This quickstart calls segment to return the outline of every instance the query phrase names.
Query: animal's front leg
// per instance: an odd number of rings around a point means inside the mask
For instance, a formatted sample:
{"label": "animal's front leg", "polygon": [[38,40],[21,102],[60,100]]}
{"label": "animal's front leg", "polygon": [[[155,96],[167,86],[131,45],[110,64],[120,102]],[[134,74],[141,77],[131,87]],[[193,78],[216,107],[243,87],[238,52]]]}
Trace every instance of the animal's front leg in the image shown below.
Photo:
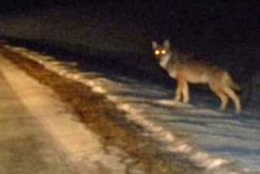
{"label": "animal's front leg", "polygon": [[175,96],[174,100],[178,102],[181,100],[181,90],[177,85],[177,88],[175,92]]}
{"label": "animal's front leg", "polygon": [[188,82],[187,81],[183,81],[183,89],[182,87],[183,101],[184,103],[188,103],[190,100],[189,89]]}
{"label": "animal's front leg", "polygon": [[182,96],[183,83],[181,79],[177,79],[177,88],[175,92],[175,99],[174,100],[178,102],[181,100]]}

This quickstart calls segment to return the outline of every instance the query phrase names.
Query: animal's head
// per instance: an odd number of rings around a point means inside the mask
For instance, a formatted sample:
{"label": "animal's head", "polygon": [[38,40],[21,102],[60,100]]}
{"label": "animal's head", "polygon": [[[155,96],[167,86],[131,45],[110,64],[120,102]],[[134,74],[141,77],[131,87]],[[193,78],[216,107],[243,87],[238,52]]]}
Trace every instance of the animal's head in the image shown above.
{"label": "animal's head", "polygon": [[156,58],[160,59],[166,55],[171,54],[170,43],[170,41],[169,40],[165,40],[162,45],[158,44],[156,41],[152,41],[153,54],[154,54]]}
{"label": "animal's head", "polygon": [[170,45],[170,41],[168,40],[164,40],[163,44],[159,44],[155,41],[152,41],[153,54],[157,60],[162,61],[171,57],[171,60],[177,62],[184,62],[188,60],[190,60],[194,58],[194,56],[193,54],[181,53],[177,51],[176,50],[176,49],[173,50]]}

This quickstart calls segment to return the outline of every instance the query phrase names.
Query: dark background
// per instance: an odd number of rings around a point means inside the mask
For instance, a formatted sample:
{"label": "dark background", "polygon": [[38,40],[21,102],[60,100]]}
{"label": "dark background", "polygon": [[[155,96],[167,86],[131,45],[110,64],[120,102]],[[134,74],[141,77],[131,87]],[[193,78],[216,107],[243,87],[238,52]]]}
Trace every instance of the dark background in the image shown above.
{"label": "dark background", "polygon": [[128,75],[137,78],[162,83],[169,80],[156,66],[151,53],[151,40],[161,41],[167,38],[171,40],[172,47],[183,53],[191,53],[195,55],[195,59],[210,61],[228,70],[246,91],[251,91],[253,84],[258,84],[260,80],[255,80],[254,77],[259,71],[260,59],[259,55],[260,45],[260,3],[256,1],[247,1],[243,0],[231,1],[180,0],[158,1],[94,1],[72,0],[47,0],[43,1],[23,0],[0,1],[0,34],[3,39],[7,39],[11,43],[26,46],[49,54],[53,54],[63,60],[75,60],[81,63],[81,69],[93,69],[113,73]]}
{"label": "dark background", "polygon": [[89,14],[96,14],[95,18],[107,18],[107,20],[98,21],[109,26],[110,18],[114,18],[122,19],[122,29],[128,25],[123,23],[135,23],[135,27],[143,28],[143,36],[147,39],[159,39],[170,38],[173,44],[182,51],[193,52],[208,56],[212,50],[221,49],[228,47],[240,47],[248,44],[256,50],[259,44],[260,10],[260,3],[256,1],[202,1],[195,0],[149,1],[144,2],[140,1],[101,1],[67,0],[47,0],[43,1],[27,0],[8,0],[0,2],[1,15],[20,14],[29,14],[36,11],[42,11],[57,7],[70,7],[70,9],[75,9],[74,13],[80,15],[82,19]]}

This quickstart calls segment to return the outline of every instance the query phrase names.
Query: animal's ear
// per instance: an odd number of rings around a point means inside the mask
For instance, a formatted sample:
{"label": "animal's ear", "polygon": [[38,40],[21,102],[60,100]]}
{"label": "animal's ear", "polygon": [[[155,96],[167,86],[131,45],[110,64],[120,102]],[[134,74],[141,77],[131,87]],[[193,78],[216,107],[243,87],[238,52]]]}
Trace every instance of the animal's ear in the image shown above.
{"label": "animal's ear", "polygon": [[170,48],[170,41],[168,39],[163,41],[165,42],[163,43],[164,45],[164,47],[169,48]]}
{"label": "animal's ear", "polygon": [[152,48],[155,49],[159,46],[158,45],[156,41],[152,41]]}

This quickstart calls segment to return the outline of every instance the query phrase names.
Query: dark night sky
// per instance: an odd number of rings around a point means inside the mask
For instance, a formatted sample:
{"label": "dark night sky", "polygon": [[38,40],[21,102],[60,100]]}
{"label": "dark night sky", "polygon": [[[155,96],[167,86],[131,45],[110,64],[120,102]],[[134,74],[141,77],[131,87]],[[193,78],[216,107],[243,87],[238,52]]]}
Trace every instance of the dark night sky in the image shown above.
{"label": "dark night sky", "polygon": [[[155,37],[168,37],[175,38],[172,40],[183,40],[184,36],[190,41],[191,37],[196,40],[216,40],[221,39],[221,43],[225,38],[230,42],[244,42],[250,39],[259,37],[260,19],[260,2],[256,0],[244,0],[228,1],[218,0],[214,1],[196,0],[154,0],[146,2],[145,7],[141,8],[138,6],[144,6],[144,2],[137,1],[112,1],[120,4],[124,4],[123,8],[128,8],[121,10],[114,10],[106,11],[106,13],[112,13],[117,12],[118,16],[127,14],[136,20],[142,19],[140,20],[146,20],[152,22]],[[52,8],[55,6],[79,6],[82,4],[98,4],[104,2],[113,2],[111,1],[99,0],[94,1],[88,0],[46,0],[42,1],[28,0],[2,0],[0,3],[0,10],[2,14],[18,13],[24,13],[42,8]],[[102,13],[103,9],[96,8]],[[116,8],[120,8],[118,5]]]}
{"label": "dark night sky", "polygon": [[[172,22],[172,21],[176,22],[180,25],[186,25],[187,28],[192,28],[198,25],[202,28],[209,25],[219,25],[219,27],[224,27],[226,26],[232,30],[233,29],[245,25],[255,27],[259,21],[260,3],[256,0],[248,0],[226,1],[218,0],[214,1],[196,0],[163,0],[159,1],[157,0],[147,1],[148,7],[147,12],[153,15],[153,19],[159,24],[163,24]],[[109,2],[100,0],[93,1],[89,0],[44,0],[40,1],[32,0],[0,0],[0,13],[6,13],[25,12],[32,9],[41,7],[46,8],[56,6],[71,6],[79,4],[96,3]],[[130,6],[138,6],[142,4],[137,1],[113,1],[121,3],[128,4]]]}
{"label": "dark night sky", "polygon": [[[105,28],[105,30],[97,34],[102,35],[107,34],[101,42],[101,36],[94,37],[96,33],[92,34],[91,31],[89,35],[95,38],[91,39],[83,34],[83,42],[87,38],[94,41],[98,44],[108,42],[110,46],[117,39],[122,41],[117,43],[115,47],[122,43],[137,44],[134,46],[140,48],[139,44],[141,40],[148,45],[152,39],[161,39],[170,38],[172,43],[183,50],[194,53],[201,53],[207,57],[215,57],[215,60],[225,61],[228,54],[230,61],[230,65],[234,64],[234,60],[238,62],[238,58],[241,64],[251,64],[246,66],[247,68],[260,63],[260,52],[258,53],[260,49],[260,0],[228,0],[230,1],[219,0],[162,0],[140,1],[136,0],[132,1],[70,0],[43,0],[39,1],[31,0],[0,0],[0,15],[3,16],[11,14],[18,15],[52,8],[57,7],[75,7],[74,13],[83,25],[74,25],[78,28],[84,26],[86,22],[86,26],[91,22],[98,25],[93,27],[100,29]],[[84,18],[93,14],[97,19],[90,18],[94,21],[88,21]],[[129,36],[126,36],[124,29],[128,29],[132,27],[129,31]],[[113,33],[116,33],[113,40],[109,41]],[[117,26],[120,29],[119,34],[115,32]],[[110,26],[112,29],[110,34],[108,30]],[[143,30],[136,29],[135,27],[144,28]],[[141,35],[144,39],[136,38]],[[91,8],[84,8],[90,5],[91,3]],[[73,26],[71,23],[65,27]],[[106,2],[105,6],[99,5]],[[115,22],[112,25],[109,21]],[[88,33],[85,30],[81,33]],[[112,6],[105,7],[107,4]],[[140,31],[145,31],[141,34],[140,35]],[[118,35],[122,36],[122,40]],[[59,35],[60,31],[56,33]]]}
{"label": "dark night sky", "polygon": [[[44,0],[40,1],[34,0],[1,0],[0,3],[1,14],[2,13],[7,13],[22,12],[27,11],[34,8],[39,7],[50,7],[60,5],[64,5],[76,3],[77,3],[81,2],[78,0],[72,1],[74,0]],[[82,1],[83,3],[83,0]]]}

